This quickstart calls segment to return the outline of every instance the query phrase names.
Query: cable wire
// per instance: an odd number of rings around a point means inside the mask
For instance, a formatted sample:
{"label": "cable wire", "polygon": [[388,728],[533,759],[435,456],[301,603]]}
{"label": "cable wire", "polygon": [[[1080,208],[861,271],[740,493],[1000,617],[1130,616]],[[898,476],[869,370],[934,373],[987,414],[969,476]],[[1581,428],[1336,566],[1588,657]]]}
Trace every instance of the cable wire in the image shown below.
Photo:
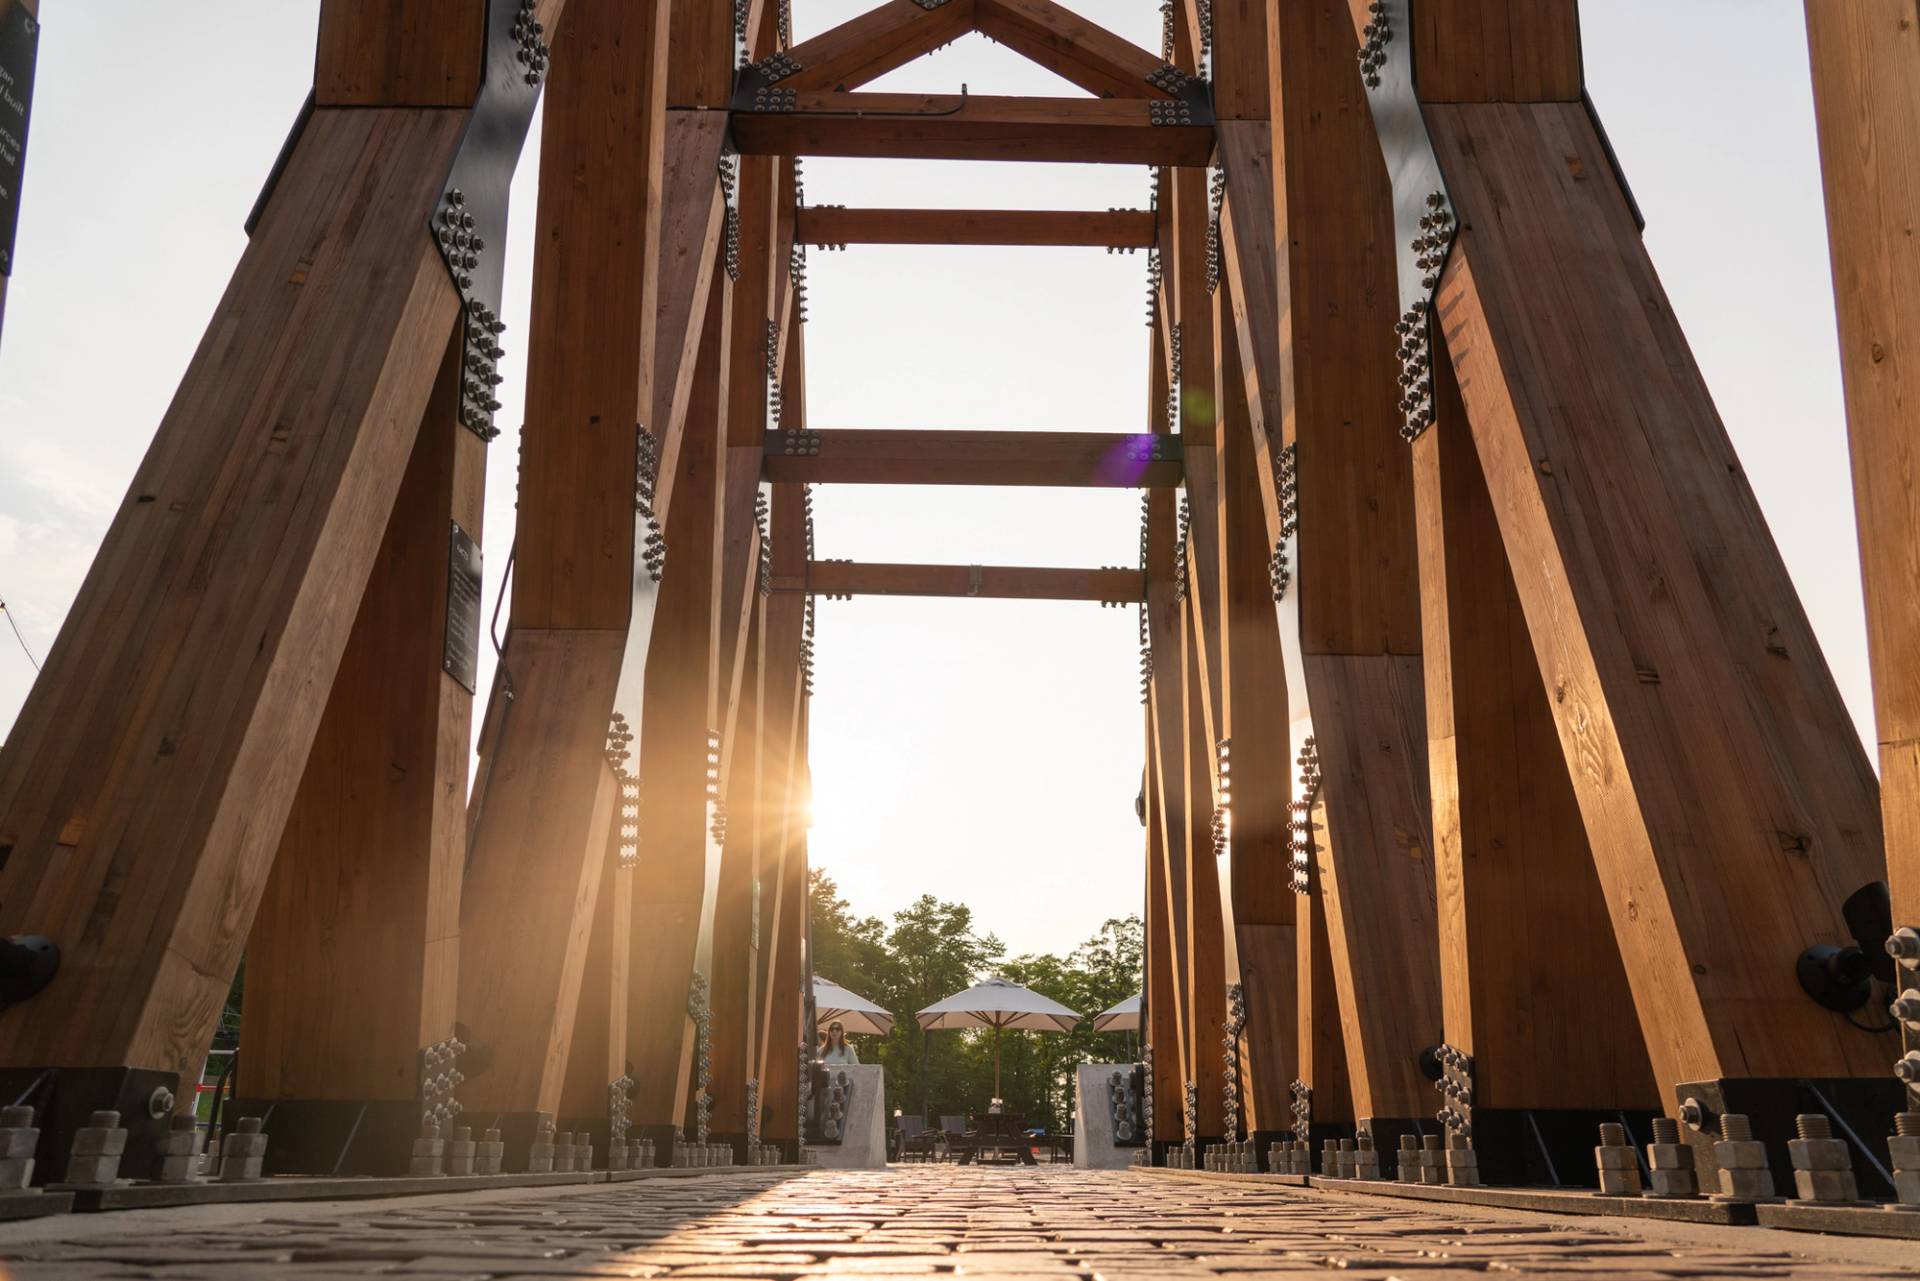
{"label": "cable wire", "polygon": [[36,672],[40,672],[41,668],[39,661],[33,655],[18,627],[12,612],[8,608],[4,600],[0,598],[0,613],[6,616],[9,626],[21,649]]}

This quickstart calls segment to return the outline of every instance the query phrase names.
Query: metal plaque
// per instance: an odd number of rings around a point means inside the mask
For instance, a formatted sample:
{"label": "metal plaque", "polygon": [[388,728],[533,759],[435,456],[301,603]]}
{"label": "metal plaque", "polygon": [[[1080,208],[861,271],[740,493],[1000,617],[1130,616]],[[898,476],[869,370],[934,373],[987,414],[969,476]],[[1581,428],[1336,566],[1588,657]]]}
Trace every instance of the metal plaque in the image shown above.
{"label": "metal plaque", "polygon": [[471,694],[477,693],[477,667],[482,594],[482,550],[455,521],[451,523],[445,630],[443,646],[443,670]]}
{"label": "metal plaque", "polygon": [[28,133],[40,24],[22,5],[14,3],[0,17],[0,275],[11,275]]}

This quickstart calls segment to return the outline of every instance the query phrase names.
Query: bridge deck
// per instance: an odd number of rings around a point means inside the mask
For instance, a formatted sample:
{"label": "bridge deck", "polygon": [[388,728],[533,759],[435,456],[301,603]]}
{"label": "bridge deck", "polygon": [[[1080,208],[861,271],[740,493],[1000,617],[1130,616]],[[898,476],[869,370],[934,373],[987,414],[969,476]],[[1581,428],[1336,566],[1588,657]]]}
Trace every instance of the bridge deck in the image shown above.
{"label": "bridge deck", "polygon": [[787,1176],[749,1173],[567,1190],[523,1190],[413,1198],[378,1205],[219,1206],[64,1217],[0,1226],[0,1275],[14,1281],[149,1277],[285,1278],[291,1281],[391,1275],[479,1278],[627,1277],[990,1276],[1172,1280],[1229,1275],[1239,1281],[1327,1276],[1447,1281],[1468,1276],[1604,1276],[1618,1281],[1672,1277],[1868,1278],[1912,1276],[1912,1243],[1638,1221],[1579,1219],[1472,1207],[1403,1205],[1363,1196],[1061,1168],[986,1169],[933,1166]]}

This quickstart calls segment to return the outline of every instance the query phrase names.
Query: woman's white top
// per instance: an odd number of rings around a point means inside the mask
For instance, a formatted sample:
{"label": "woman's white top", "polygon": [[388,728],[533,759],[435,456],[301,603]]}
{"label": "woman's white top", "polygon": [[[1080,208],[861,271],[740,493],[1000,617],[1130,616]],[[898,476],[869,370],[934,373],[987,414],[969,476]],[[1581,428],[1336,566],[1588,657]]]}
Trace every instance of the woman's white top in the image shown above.
{"label": "woman's white top", "polygon": [[844,1044],[838,1049],[829,1048],[822,1054],[822,1061],[827,1064],[834,1065],[856,1064],[860,1062],[851,1044]]}

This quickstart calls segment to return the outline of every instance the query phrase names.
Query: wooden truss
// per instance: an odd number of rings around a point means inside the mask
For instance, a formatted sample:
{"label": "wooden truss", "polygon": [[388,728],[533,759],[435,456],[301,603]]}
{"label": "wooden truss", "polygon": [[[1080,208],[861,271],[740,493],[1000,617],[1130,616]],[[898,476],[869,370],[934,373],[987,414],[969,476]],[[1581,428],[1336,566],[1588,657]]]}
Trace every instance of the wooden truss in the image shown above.
{"label": "wooden truss", "polygon": [[[1177,5],[1157,56],[1046,0],[893,0],[797,46],[765,0],[323,0],[314,89],[238,268],[0,759],[0,934],[46,936],[61,952],[51,992],[0,1010],[0,1087],[44,1091],[43,1174],[58,1177],[76,1118],[113,1105],[132,1129],[128,1175],[151,1174],[172,1097],[185,1107],[236,968],[248,959],[236,1107],[273,1109],[271,1169],[403,1168],[420,1125],[492,1117],[516,1164],[550,1127],[624,1153],[628,1139],[796,1147],[807,1022],[808,708],[815,597],[900,594],[1098,601],[1141,611],[1148,1089],[1155,1147],[1359,1136],[1388,1151],[1436,1133],[1477,1149],[1490,1178],[1527,1180],[1600,1117],[1681,1116],[1707,1170],[1717,1115],[1748,1112],[1774,1147],[1809,1089],[1870,1130],[1898,1103],[1895,1036],[1864,1034],[1788,979],[1802,951],[1855,939],[1860,891],[1888,878],[1898,923],[1919,923],[1912,436],[1898,382],[1913,252],[1894,202],[1908,154],[1856,136],[1912,137],[1913,32],[1895,0],[1810,9],[1856,455],[1885,787],[1877,783],[1640,239],[1631,200],[1584,95],[1574,0]],[[808,425],[801,299],[807,245],[1083,245],[1150,252],[1152,397],[1139,433],[857,431]],[[849,563],[816,554],[811,484],[1122,486],[1143,490],[1139,564],[1099,570]],[[804,206],[792,158],[809,155],[1099,161],[1153,167],[1149,210],[894,210]],[[507,624],[484,643],[476,550],[499,364],[520,354],[529,372]],[[977,30],[1091,94],[1057,99],[866,93],[872,79]],[[518,349],[497,318],[507,187],[538,93],[545,93],[531,335]],[[470,789],[467,751],[479,644],[500,649]]]}

